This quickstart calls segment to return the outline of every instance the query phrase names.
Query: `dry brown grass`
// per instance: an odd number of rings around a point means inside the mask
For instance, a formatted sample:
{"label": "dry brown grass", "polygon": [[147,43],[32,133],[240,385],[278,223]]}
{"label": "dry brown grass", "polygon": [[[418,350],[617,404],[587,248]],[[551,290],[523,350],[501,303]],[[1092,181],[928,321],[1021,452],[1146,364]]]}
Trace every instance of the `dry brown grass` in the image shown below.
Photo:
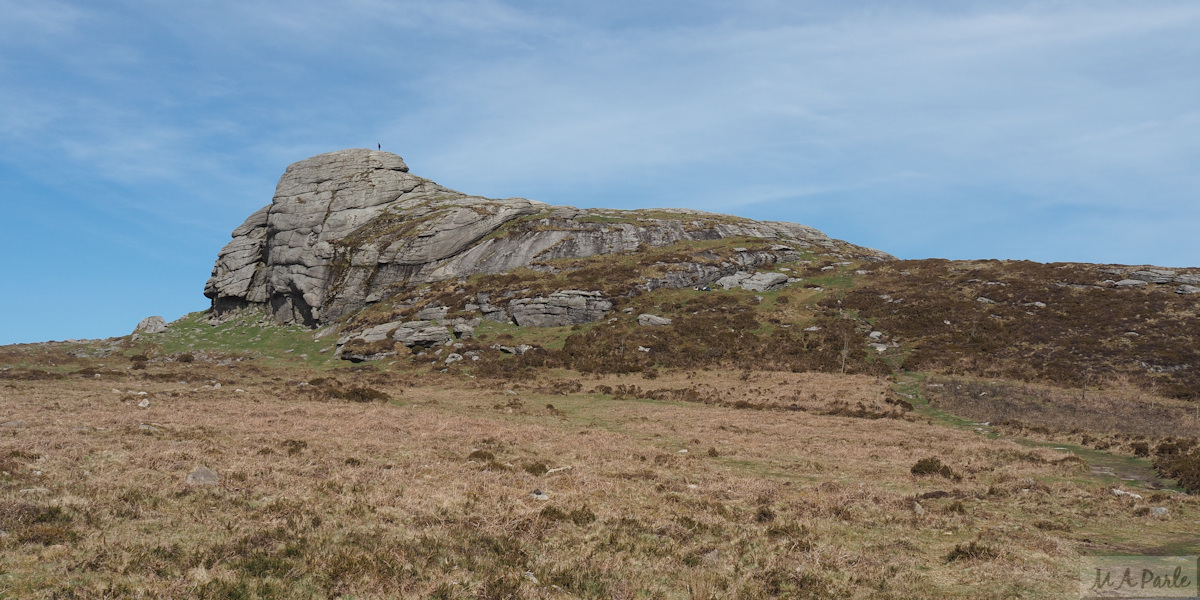
{"label": "dry brown grass", "polygon": [[[1079,551],[1145,552],[1162,545],[1167,531],[1193,530],[1200,508],[1193,499],[1174,494],[1155,501],[1172,509],[1166,523],[1138,513],[1147,504],[1122,501],[1052,449],[1035,450],[915,419],[838,416],[841,407],[890,412],[888,381],[872,376],[725,371],[661,372],[654,376],[589,376],[544,370],[528,381],[474,380],[464,376],[340,371],[323,377],[380,390],[394,401],[359,403],[313,393],[299,384],[317,375],[264,369],[151,364],[136,375],[0,381],[1,418],[29,423],[0,433],[0,595],[18,597],[473,598],[890,598],[999,597],[1057,598],[1072,593]],[[962,480],[913,476],[911,467],[926,457],[937,457]],[[201,464],[218,471],[223,481],[212,488],[188,488],[184,476]],[[644,399],[665,390],[694,390],[692,401]],[[637,386],[643,393],[615,398],[592,389]],[[549,494],[548,502],[529,497],[534,488]]]}

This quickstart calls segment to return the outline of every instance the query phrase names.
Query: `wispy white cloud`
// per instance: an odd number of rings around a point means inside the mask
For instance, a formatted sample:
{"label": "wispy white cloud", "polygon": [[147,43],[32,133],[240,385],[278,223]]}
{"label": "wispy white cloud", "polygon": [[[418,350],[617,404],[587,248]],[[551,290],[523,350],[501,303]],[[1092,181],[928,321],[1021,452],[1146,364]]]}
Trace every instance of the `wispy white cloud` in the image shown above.
{"label": "wispy white cloud", "polygon": [[[469,192],[530,197],[586,205],[684,205],[831,225],[853,240],[916,255],[988,252],[1028,255],[1066,227],[1080,257],[1112,248],[1106,236],[1152,199],[1159,210],[1175,215],[1162,227],[1200,226],[1195,210],[1200,180],[1200,6],[1185,1],[1012,3],[999,1],[898,3],[753,1],[744,3],[520,3],[495,0],[298,2],[0,2],[0,163],[46,182],[68,178],[82,191],[90,179],[125,191],[121,208],[223,240],[226,228],[266,201],[284,165],[320,151],[379,143],[404,155],[415,171]],[[1167,245],[1133,228],[1121,243],[1134,252],[1200,264],[1200,250]],[[936,231],[975,229],[989,220],[1002,224],[982,234],[938,238]]]}

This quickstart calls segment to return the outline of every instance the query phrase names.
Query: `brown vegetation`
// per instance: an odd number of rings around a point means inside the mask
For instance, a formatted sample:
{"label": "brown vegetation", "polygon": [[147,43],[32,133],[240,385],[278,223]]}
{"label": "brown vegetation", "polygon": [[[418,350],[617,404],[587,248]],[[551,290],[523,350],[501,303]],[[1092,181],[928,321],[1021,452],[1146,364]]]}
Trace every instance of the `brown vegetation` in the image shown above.
{"label": "brown vegetation", "polygon": [[[1076,555],[1099,541],[1133,554],[1162,541],[1142,526],[1141,506],[1124,503],[1052,453],[908,418],[874,420],[838,415],[839,407],[904,411],[889,403],[889,381],[868,375],[658,368],[654,377],[541,370],[518,381],[356,368],[316,375],[254,367],[150,362],[146,370],[91,378],[4,379],[0,394],[10,415],[29,423],[1,437],[0,569],[16,577],[0,580],[0,594],[17,597],[181,596],[219,598],[440,597],[444,598],[687,597],[863,597],[881,598],[1002,597],[1018,586],[1026,597],[1059,597],[1072,591]],[[933,455],[960,480],[911,475],[913,464]],[[215,487],[186,487],[184,476],[200,464],[218,471],[223,481]],[[1162,500],[1183,523],[1200,515],[1195,500],[1176,495]],[[403,401],[354,403],[342,396],[359,387]],[[551,500],[532,499],[533,489],[543,490]]]}

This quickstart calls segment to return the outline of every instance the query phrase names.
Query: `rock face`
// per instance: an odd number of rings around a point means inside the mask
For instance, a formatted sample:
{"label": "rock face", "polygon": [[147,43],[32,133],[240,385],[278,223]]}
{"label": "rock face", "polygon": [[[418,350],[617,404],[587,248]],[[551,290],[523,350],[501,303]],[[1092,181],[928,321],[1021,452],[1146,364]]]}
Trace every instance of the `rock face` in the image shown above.
{"label": "rock face", "polygon": [[[742,252],[737,261],[744,268],[775,261],[774,254],[809,248],[876,261],[893,258],[884,253],[831,239],[815,229],[794,223],[756,221],[690,210],[614,211],[553,206],[521,198],[491,199],[463,194],[412,174],[399,155],[354,148],[320,155],[290,165],[281,178],[271,204],[255,212],[233,232],[233,238],[220,252],[205,290],[217,317],[247,306],[268,306],[277,322],[316,325],[342,317],[387,297],[409,285],[508,271],[542,261],[635,251],[642,246],[665,246],[688,240],[711,240],[735,237],[765,238],[781,242],[769,252]],[[600,301],[577,295],[534,299],[508,310],[516,320],[572,323],[594,312]],[[733,264],[727,273],[710,265],[690,264],[671,271],[660,280],[647,280],[647,289],[709,283],[738,269]],[[506,322],[510,315],[501,307],[481,301],[479,309],[485,318]]]}

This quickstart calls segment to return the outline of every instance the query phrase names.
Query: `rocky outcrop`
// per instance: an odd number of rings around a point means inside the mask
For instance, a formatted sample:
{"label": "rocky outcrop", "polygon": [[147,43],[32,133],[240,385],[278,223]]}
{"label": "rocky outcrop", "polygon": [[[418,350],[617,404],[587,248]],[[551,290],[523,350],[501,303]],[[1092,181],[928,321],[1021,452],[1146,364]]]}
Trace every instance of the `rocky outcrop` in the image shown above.
{"label": "rocky outcrop", "polygon": [[521,326],[554,327],[591,323],[602,319],[613,306],[611,301],[602,297],[600,292],[572,290],[553,293],[549,296],[514,300],[509,305],[509,310],[514,321]]}
{"label": "rocky outcrop", "polygon": [[[483,274],[496,274],[557,259],[571,259],[670,245],[683,241],[734,238],[761,238],[779,241],[768,251],[744,251],[722,266],[686,262],[664,269],[665,275],[647,280],[647,289],[696,285],[807,250],[869,260],[892,259],[885,253],[831,239],[815,229],[792,223],[759,221],[682,209],[619,211],[552,206],[523,198],[491,199],[463,194],[412,174],[399,155],[356,148],[320,155],[290,165],[280,180],[271,204],[257,211],[233,232],[233,238],[220,252],[205,290],[217,318],[247,306],[267,306],[279,323],[321,324],[345,316],[411,285]],[[551,297],[503,310],[498,304],[481,302],[478,309],[485,319],[504,321],[522,314],[518,321],[561,320],[559,300]],[[568,321],[592,317],[594,309],[566,307]]]}
{"label": "rocky outcrop", "polygon": [[425,348],[452,343],[459,331],[458,327],[469,327],[465,322],[455,324],[455,335],[451,334],[446,325],[428,321],[389,322],[368,328],[361,331],[345,335],[338,340],[335,356],[357,362],[367,360],[375,360],[394,355],[399,346],[410,348],[419,346]]}
{"label": "rocky outcrop", "polygon": [[1175,271],[1160,269],[1146,269],[1132,272],[1128,274],[1128,278],[1134,280],[1138,280],[1150,283],[1161,284],[1170,283],[1177,275]]}

